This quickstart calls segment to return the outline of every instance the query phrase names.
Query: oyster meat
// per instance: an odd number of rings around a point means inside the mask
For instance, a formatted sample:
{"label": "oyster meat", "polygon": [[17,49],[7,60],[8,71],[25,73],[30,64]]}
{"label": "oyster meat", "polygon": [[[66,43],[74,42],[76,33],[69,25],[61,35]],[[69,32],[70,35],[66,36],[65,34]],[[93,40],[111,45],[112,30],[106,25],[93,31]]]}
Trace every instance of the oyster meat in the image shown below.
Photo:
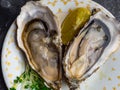
{"label": "oyster meat", "polygon": [[22,7],[20,15],[17,18],[17,24],[18,28],[17,31],[17,36],[18,46],[22,49],[25,54],[30,65],[46,82],[48,85],[54,89],[58,90],[61,86],[61,41],[60,37],[61,37],[59,30],[60,31],[59,25],[56,18],[48,7],[44,6],[39,2],[30,1],[23,7]]}
{"label": "oyster meat", "polygon": [[90,20],[87,25],[86,24],[82,30],[81,29],[78,35],[69,46],[68,50],[67,51],[64,56],[63,67],[64,67],[65,75],[69,84],[71,89],[74,90],[74,89],[79,87],[79,83],[84,80],[95,72],[107,59],[119,46],[120,44],[120,26],[119,22],[114,19],[116,18],[112,18],[106,15],[104,12],[100,11],[99,12],[92,16]]}

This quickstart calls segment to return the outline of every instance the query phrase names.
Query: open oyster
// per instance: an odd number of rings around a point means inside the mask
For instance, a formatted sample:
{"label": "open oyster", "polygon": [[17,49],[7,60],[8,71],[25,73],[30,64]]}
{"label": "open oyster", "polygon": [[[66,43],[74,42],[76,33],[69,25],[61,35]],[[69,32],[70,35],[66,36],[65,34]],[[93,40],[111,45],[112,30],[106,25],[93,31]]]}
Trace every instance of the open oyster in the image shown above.
{"label": "open oyster", "polygon": [[70,85],[70,88],[73,90],[74,90],[79,87],[79,83],[84,80],[96,71],[106,60],[118,47],[120,44],[120,24],[113,18],[111,18],[106,15],[101,11],[91,17],[91,19],[86,26],[82,29],[78,35],[71,44],[68,49],[67,53],[66,53],[64,58],[63,65],[65,73],[65,75]]}
{"label": "open oyster", "polygon": [[23,7],[20,14],[17,19],[17,27],[18,25],[17,34],[17,39],[19,47],[23,50],[31,67],[46,81],[49,86],[53,88],[58,90],[60,88],[61,80],[61,46],[60,33],[59,26],[55,17],[49,8],[40,4],[41,3],[37,2],[30,1]]}

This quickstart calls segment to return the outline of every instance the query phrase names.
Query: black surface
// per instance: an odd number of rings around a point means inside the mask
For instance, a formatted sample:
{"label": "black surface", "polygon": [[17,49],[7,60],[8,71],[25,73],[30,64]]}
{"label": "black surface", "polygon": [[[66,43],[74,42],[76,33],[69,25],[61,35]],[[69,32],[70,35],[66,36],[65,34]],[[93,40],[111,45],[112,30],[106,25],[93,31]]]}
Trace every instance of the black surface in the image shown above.
{"label": "black surface", "polygon": [[[27,0],[0,0],[0,52],[1,52],[3,41],[9,27],[12,23],[16,17],[19,13],[20,9],[21,6],[25,4],[26,1],[29,1]],[[119,7],[120,3],[120,0],[93,0],[95,1],[102,5],[103,6],[107,9],[120,21],[120,5]],[[7,90],[7,89],[4,82],[1,69],[1,66],[0,67],[0,90]],[[0,56],[1,58],[1,53]],[[1,65],[1,61],[0,64]]]}
{"label": "black surface", "polygon": [[108,10],[120,21],[120,0],[92,0],[95,1],[102,5],[103,6]]}

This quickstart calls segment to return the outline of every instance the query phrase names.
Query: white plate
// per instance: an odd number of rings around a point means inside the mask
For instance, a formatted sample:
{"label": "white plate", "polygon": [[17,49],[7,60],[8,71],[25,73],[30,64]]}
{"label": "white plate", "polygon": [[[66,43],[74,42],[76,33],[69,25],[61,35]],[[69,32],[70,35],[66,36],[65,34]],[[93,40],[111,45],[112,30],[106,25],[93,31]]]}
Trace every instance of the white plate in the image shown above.
{"label": "white plate", "polygon": [[[112,55],[110,57],[108,61],[95,73],[89,78],[85,81],[81,83],[81,90],[120,90],[120,60],[119,62],[120,54],[120,50],[118,51]],[[13,23],[9,30],[5,39],[2,51],[2,68],[4,79],[8,88],[9,88],[13,85],[13,81],[16,77],[17,76],[21,75],[21,73],[25,70],[25,66],[24,59],[21,52],[17,47],[15,41],[16,26],[15,23]],[[42,3],[46,5],[52,10],[54,14],[58,16],[59,19],[62,23],[62,21],[65,17],[69,11],[70,10],[75,8],[76,7],[87,7],[92,9],[93,8],[99,8],[109,16],[111,17],[115,17],[113,15],[104,8],[98,4],[90,0],[43,0]],[[65,88],[64,90],[66,90]]]}

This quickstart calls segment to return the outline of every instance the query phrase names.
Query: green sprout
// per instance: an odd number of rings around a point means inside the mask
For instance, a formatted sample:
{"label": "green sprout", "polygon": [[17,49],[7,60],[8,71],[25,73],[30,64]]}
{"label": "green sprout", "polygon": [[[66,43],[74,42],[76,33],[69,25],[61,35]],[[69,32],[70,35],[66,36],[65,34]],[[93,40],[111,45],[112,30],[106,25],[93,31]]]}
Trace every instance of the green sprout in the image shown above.
{"label": "green sprout", "polygon": [[18,86],[22,86],[20,88],[20,90],[52,90],[46,86],[44,80],[32,69],[31,68],[28,64],[26,67],[26,69],[24,73],[19,76],[21,77],[16,77],[15,81],[14,79],[14,83],[13,87],[10,88],[10,90],[17,90]]}

